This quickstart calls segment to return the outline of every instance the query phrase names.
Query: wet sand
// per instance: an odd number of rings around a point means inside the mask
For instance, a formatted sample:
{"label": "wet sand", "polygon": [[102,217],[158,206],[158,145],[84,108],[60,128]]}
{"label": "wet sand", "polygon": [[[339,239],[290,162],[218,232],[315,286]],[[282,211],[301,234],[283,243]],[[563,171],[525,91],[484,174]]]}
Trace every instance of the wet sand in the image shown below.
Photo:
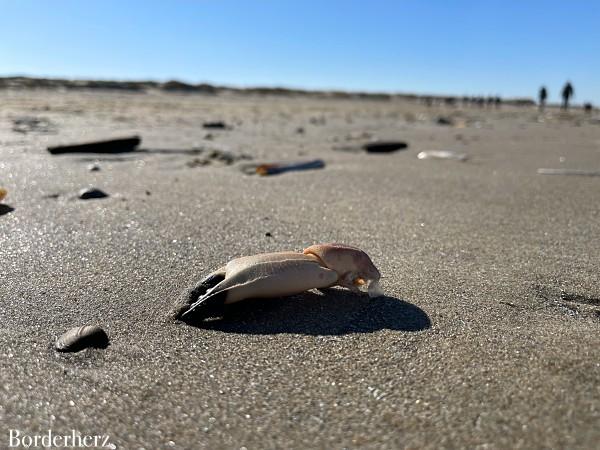
{"label": "wet sand", "polygon": [[[345,100],[264,96],[0,90],[0,186],[9,190],[4,203],[15,209],[0,215],[0,322],[0,447],[7,447],[10,428],[25,434],[70,434],[73,429],[84,435],[105,434],[120,448],[243,448],[595,448],[600,439],[600,177],[537,175],[537,168],[600,169],[600,122],[578,110],[567,116],[554,109],[541,116],[534,108],[504,107],[500,109],[429,107],[408,101]],[[299,250],[315,242],[344,242],[365,249],[383,274],[384,299],[371,300],[341,290],[315,291],[285,299],[248,302],[226,318],[192,326],[171,321],[167,315],[180,292],[232,257],[270,251]],[[145,153],[101,156],[48,154],[46,146],[138,134]],[[59,355],[52,342],[68,328],[91,323],[101,324],[111,337],[110,347]],[[244,175],[239,168],[245,163],[323,158],[326,168],[264,177]],[[362,144],[371,138],[406,140],[409,148],[387,155],[334,150]],[[470,155],[466,162],[416,159],[423,150],[453,150]],[[252,157],[252,161],[193,163],[213,150]],[[90,185],[104,190],[109,198],[83,201],[76,198],[79,190]],[[13,131],[14,121],[24,117],[43,119],[40,124]],[[223,120],[231,130],[203,129],[203,122]],[[437,125],[439,115],[452,118],[456,126]],[[88,171],[95,160],[101,171]]]}

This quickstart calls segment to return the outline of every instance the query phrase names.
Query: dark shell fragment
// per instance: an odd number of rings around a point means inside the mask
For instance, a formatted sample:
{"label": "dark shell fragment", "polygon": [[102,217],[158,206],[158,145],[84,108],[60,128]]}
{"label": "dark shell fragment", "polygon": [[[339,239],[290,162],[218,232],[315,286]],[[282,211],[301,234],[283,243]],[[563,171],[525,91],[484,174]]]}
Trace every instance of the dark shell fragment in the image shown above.
{"label": "dark shell fragment", "polygon": [[104,330],[98,326],[94,325],[85,325],[87,326],[76,327],[69,330],[62,335],[56,340],[55,347],[58,352],[77,352],[86,348],[106,348],[109,344],[109,340],[108,336]]}
{"label": "dark shell fragment", "polygon": [[399,141],[390,141],[386,142],[376,141],[377,142],[367,143],[362,147],[369,153],[387,153],[394,152],[398,150],[406,149],[409,145],[405,142]]}
{"label": "dark shell fragment", "polygon": [[85,189],[80,190],[78,198],[83,200],[104,198],[108,197],[108,194],[101,190],[96,188],[85,188]]}

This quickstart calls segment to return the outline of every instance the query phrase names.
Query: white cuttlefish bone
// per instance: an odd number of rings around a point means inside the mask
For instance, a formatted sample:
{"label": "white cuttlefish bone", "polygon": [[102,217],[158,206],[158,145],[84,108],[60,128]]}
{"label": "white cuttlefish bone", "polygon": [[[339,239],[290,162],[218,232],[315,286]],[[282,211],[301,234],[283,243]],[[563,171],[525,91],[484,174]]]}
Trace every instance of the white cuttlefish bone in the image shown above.
{"label": "white cuttlefish bone", "polygon": [[292,252],[269,253],[237,258],[232,260],[225,266],[209,275],[186,293],[185,304],[177,316],[181,318],[209,316],[224,305],[252,298],[269,298],[293,295],[315,288],[326,288],[334,286],[341,286],[356,292],[367,291],[370,297],[382,296],[383,292],[379,284],[381,274],[365,252],[357,248],[340,244],[318,244],[306,248],[302,253]]}

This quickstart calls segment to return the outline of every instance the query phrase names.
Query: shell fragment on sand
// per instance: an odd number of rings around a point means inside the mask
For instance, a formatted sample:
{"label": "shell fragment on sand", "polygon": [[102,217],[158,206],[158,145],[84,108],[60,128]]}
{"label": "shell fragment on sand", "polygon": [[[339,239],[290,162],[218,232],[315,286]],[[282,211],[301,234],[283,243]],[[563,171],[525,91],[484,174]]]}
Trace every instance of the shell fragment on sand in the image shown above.
{"label": "shell fragment on sand", "polygon": [[278,163],[269,163],[254,165],[248,165],[241,168],[243,172],[249,175],[258,174],[262,176],[275,175],[292,171],[300,171],[324,168],[326,163],[321,159],[314,159],[316,160],[303,161],[287,163],[286,162]]}
{"label": "shell fragment on sand", "polygon": [[108,336],[104,330],[98,326],[94,325],[85,325],[87,326],[76,327],[69,330],[62,335],[56,340],[55,349],[60,352],[77,352],[86,348],[106,348],[109,344],[109,340]]}
{"label": "shell fragment on sand", "polygon": [[441,150],[428,150],[426,151],[421,151],[417,156],[418,159],[446,159],[460,161],[465,161],[468,159],[468,155],[463,153],[453,152],[455,151]]}
{"label": "shell fragment on sand", "polygon": [[370,297],[379,297],[384,294],[378,283],[381,274],[367,254],[358,248],[342,244],[314,244],[301,252],[287,252],[267,253],[236,258],[204,279],[193,288],[186,291],[176,306],[175,317],[184,321],[192,318],[203,319],[221,310],[226,305],[253,298],[274,298],[298,294],[311,289],[319,289],[340,286],[348,289],[355,293],[368,292]]}
{"label": "shell fragment on sand", "polygon": [[389,153],[408,148],[408,143],[401,141],[376,141],[363,145],[364,150],[369,153]]}
{"label": "shell fragment on sand", "polygon": [[588,176],[600,176],[600,171],[587,170],[579,169],[560,169],[544,168],[540,168],[536,170],[538,174],[547,175],[565,175]]}
{"label": "shell fragment on sand", "polygon": [[108,197],[108,194],[107,194],[103,191],[99,189],[91,187],[92,188],[86,188],[82,189],[79,193],[78,198],[82,200],[95,199],[99,199]]}
{"label": "shell fragment on sand", "polygon": [[8,192],[6,189],[2,188],[0,188],[0,201],[2,201],[6,196]]}

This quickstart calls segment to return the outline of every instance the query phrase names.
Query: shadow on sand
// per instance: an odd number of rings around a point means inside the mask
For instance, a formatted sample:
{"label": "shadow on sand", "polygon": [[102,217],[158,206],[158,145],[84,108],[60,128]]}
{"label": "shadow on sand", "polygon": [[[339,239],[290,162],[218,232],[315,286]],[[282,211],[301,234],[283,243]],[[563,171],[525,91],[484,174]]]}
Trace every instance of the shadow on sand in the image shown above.
{"label": "shadow on sand", "polygon": [[222,318],[202,321],[187,321],[188,325],[204,329],[215,330],[230,333],[255,334],[261,335],[282,333],[316,335],[341,335],[353,333],[369,333],[384,329],[415,332],[429,328],[431,324],[429,317],[424,311],[416,306],[402,300],[387,296],[371,299],[365,296],[338,289],[329,289],[324,291],[325,295],[310,292],[290,297],[271,299],[249,300],[228,306]]}

